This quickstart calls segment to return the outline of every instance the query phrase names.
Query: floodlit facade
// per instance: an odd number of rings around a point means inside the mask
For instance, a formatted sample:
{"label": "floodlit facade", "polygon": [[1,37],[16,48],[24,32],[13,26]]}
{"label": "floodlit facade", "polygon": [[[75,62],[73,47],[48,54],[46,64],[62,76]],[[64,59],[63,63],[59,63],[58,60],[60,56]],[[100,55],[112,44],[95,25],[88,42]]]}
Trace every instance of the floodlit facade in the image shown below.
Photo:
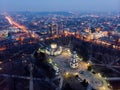
{"label": "floodlit facade", "polygon": [[62,53],[62,47],[60,46],[56,46],[58,45],[54,43],[49,46],[51,47],[47,47],[45,51],[46,54],[54,56],[58,55]]}
{"label": "floodlit facade", "polygon": [[71,58],[70,63],[70,67],[73,68],[78,68],[78,62],[77,55],[76,51],[74,51]]}

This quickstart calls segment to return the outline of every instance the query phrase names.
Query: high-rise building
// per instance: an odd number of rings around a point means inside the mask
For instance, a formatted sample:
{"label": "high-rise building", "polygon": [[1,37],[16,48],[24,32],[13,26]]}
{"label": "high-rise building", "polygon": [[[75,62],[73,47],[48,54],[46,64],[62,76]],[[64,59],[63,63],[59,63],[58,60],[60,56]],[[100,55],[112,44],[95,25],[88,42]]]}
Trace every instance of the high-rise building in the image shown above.
{"label": "high-rise building", "polygon": [[118,25],[116,29],[118,33],[119,32],[120,34],[120,25]]}
{"label": "high-rise building", "polygon": [[53,24],[48,24],[48,34],[52,35],[59,34],[58,27],[59,26],[55,23],[51,23]]}
{"label": "high-rise building", "polygon": [[52,25],[49,23],[47,27],[48,31],[48,34],[51,35],[52,35]]}
{"label": "high-rise building", "polygon": [[52,26],[52,34],[58,34],[58,25],[55,23],[53,23]]}

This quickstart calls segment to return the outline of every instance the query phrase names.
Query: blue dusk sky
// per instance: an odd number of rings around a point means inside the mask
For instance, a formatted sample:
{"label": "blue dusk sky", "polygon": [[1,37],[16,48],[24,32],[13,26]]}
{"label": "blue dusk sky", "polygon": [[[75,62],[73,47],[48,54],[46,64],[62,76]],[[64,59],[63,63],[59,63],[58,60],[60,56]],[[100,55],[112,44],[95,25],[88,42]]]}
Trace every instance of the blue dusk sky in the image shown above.
{"label": "blue dusk sky", "polygon": [[46,11],[119,11],[120,9],[120,0],[0,0],[0,11],[41,11],[39,12]]}

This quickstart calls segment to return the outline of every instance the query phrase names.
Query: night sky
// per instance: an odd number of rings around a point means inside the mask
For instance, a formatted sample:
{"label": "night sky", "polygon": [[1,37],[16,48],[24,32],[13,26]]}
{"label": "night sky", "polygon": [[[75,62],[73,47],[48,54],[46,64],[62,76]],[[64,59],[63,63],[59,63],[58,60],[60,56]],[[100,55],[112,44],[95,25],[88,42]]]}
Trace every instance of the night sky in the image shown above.
{"label": "night sky", "polygon": [[120,9],[120,0],[0,0],[0,11],[42,11],[40,12],[45,11],[119,11]]}

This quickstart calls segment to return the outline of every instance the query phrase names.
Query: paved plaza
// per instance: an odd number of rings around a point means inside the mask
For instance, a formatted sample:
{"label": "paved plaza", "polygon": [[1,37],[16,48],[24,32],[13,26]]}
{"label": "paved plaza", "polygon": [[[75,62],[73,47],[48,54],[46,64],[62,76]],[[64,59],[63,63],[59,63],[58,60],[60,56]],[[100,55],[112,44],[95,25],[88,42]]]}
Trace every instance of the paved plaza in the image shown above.
{"label": "paved plaza", "polygon": [[60,70],[60,74],[63,75],[67,72],[68,73],[72,75],[77,74],[79,75],[79,78],[83,79],[81,80],[86,80],[91,86],[93,88],[99,90],[112,90],[110,89],[109,89],[107,81],[102,77],[101,76],[100,74],[94,74],[89,71],[87,71],[87,62],[79,61],[78,60],[79,64],[79,65],[77,69],[72,69],[69,64],[71,57],[72,53],[71,55],[71,52],[66,50],[67,51],[62,52],[62,54],[57,56],[50,56],[50,58],[53,58],[54,62],[57,64]]}

